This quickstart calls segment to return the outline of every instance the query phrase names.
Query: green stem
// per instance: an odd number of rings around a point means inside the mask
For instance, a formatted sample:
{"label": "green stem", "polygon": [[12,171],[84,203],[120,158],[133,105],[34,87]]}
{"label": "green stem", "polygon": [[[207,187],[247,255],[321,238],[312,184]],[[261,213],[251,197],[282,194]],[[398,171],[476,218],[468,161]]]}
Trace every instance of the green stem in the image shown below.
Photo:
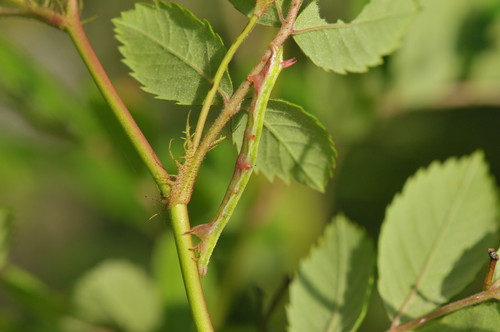
{"label": "green stem", "polygon": [[171,219],[174,231],[175,240],[186,292],[196,326],[198,331],[203,332],[208,332],[213,331],[211,320],[208,312],[196,261],[192,249],[194,247],[192,237],[186,234],[190,229],[190,225],[188,215],[187,206],[183,204],[179,204],[169,207],[169,215]]}
{"label": "green stem", "polygon": [[489,290],[481,292],[463,299],[450,303],[434,310],[425,315],[422,316],[398,326],[391,327],[387,332],[400,332],[413,330],[418,327],[429,321],[443,316],[461,309],[478,304],[484,302],[488,300],[497,298],[500,296],[500,292],[499,288],[490,288]]}
{"label": "green stem", "polygon": [[250,33],[256,24],[259,17],[255,15],[253,15],[241,33],[230,47],[220,64],[213,81],[212,86],[205,99],[199,116],[193,142],[193,151],[198,148],[209,111],[214,99],[224,74],[235,53],[242,43]]}
{"label": "green stem", "polygon": [[170,189],[169,183],[170,179],[168,174],[164,167],[123,102],[110,80],[96,55],[84,31],[81,23],[77,0],[68,0],[67,22],[65,27],[96,84],[119,122],[124,129],[138,153],[149,170],[158,186],[161,193],[164,197],[168,196]]}

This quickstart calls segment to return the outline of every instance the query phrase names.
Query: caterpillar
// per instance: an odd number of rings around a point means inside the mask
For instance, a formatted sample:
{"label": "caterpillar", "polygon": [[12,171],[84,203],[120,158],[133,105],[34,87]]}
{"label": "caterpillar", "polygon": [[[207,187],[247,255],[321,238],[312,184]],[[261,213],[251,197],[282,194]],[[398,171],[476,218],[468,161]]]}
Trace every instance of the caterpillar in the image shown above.
{"label": "caterpillar", "polygon": [[213,219],[208,223],[199,225],[191,229],[188,233],[196,236],[201,240],[194,249],[197,255],[197,261],[199,273],[202,277],[206,275],[209,261],[218,240],[224,228],[228,222],[235,209],[238,202],[252,174],[257,158],[259,142],[263,129],[265,113],[271,92],[282,69],[295,63],[295,59],[283,61],[283,47],[270,44],[271,56],[261,74],[257,75],[249,76],[248,79],[253,82],[254,88],[253,98],[249,109],[248,118],[245,130],[243,142],[240,152],[237,158],[232,178],[224,197]]}

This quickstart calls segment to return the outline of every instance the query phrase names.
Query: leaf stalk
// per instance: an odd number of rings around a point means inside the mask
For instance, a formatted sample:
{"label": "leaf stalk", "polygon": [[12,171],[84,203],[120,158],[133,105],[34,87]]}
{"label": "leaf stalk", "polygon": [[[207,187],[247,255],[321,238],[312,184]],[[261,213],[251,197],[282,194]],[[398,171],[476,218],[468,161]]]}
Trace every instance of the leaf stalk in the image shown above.
{"label": "leaf stalk", "polygon": [[255,26],[259,17],[254,14],[249,21],[243,30],[228,50],[220,64],[216,73],[210,90],[205,98],[198,120],[193,141],[193,150],[197,150],[201,139],[210,108],[213,103],[215,97],[221,81],[225,72],[227,71],[229,63],[230,63],[234,55],[241,45],[251,32]]}

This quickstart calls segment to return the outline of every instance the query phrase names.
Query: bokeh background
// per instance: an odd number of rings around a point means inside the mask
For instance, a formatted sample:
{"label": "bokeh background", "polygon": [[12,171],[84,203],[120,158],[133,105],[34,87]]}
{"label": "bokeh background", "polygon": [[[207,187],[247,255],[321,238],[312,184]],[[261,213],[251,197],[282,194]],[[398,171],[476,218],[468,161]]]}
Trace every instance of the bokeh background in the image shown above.
{"label": "bokeh background", "polygon": [[[338,153],[335,175],[324,195],[297,184],[271,183],[256,175],[217,248],[205,284],[214,322],[220,331],[284,331],[286,327],[285,306],[287,302],[286,284],[334,214],[342,213],[368,230],[375,243],[386,207],[411,174],[433,161],[483,150],[498,184],[500,177],[500,3],[496,0],[422,0],[422,9],[397,53],[384,58],[384,64],[363,74],[341,75],[322,71],[307,60],[292,41],[286,47],[286,58],[296,57],[299,63],[284,71],[273,95],[300,105],[323,122],[334,139]],[[14,225],[9,261],[26,274],[24,279],[6,279],[0,282],[0,331],[54,331],[55,320],[63,331],[121,331],[120,327],[86,327],[70,309],[79,306],[74,295],[87,272],[110,260],[126,261],[142,269],[158,290],[163,310],[159,331],[189,331],[193,329],[176,261],[170,230],[154,184],[94,85],[66,34],[32,20],[13,18],[0,20],[0,207],[9,209]],[[100,59],[143,131],[171,172],[174,168],[168,152],[171,139],[173,154],[181,156],[182,134],[189,111],[193,120],[200,109],[158,100],[142,91],[121,60],[111,19],[134,7],[134,0],[84,0],[85,29]],[[232,173],[236,150],[227,140],[209,154],[202,168],[190,208],[192,224],[207,222],[217,208]],[[177,2],[208,21],[229,46],[248,20],[226,0],[185,0]],[[266,48],[276,29],[259,26],[238,52],[230,68],[234,85],[238,85]],[[322,13],[329,21],[353,19],[367,0],[320,0]],[[361,331],[383,331],[389,324],[376,291]]]}

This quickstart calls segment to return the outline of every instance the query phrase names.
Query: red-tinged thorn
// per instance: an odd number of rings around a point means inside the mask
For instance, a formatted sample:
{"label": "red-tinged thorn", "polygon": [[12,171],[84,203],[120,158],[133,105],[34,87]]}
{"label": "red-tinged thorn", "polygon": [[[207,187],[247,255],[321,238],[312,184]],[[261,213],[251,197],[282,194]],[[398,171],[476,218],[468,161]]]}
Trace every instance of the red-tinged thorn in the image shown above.
{"label": "red-tinged thorn", "polygon": [[282,62],[281,61],[281,65],[283,68],[287,68],[291,66],[297,62],[296,58],[293,58],[286,60]]}

